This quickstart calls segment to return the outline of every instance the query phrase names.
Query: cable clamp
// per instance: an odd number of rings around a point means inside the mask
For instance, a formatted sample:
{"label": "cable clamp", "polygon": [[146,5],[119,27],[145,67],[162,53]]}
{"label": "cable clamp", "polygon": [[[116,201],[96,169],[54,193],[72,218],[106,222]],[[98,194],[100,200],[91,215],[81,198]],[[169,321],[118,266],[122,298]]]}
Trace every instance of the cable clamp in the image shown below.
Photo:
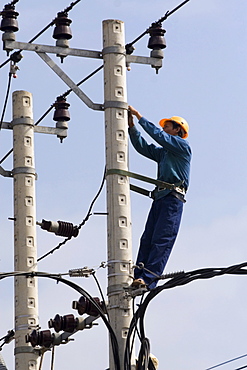
{"label": "cable clamp", "polygon": [[94,269],[90,269],[87,267],[82,267],[84,268],[73,269],[69,270],[69,276],[72,277],[88,277],[94,273],[95,271]]}
{"label": "cable clamp", "polygon": [[103,48],[102,53],[103,56],[107,54],[121,54],[126,55],[126,51],[125,47],[121,46],[110,46]]}
{"label": "cable clamp", "polygon": [[127,102],[117,101],[105,101],[104,105],[104,109],[109,108],[116,108],[128,110],[128,104]]}
{"label": "cable clamp", "polygon": [[17,167],[13,169],[12,172],[13,175],[20,174],[31,174],[36,176],[37,178],[37,175],[35,171],[35,168],[31,167]]}
{"label": "cable clamp", "polygon": [[19,118],[13,119],[11,123],[13,127],[14,126],[20,124],[24,125],[28,125],[33,126],[34,124],[34,123],[33,119],[32,119],[28,117],[21,117],[23,118]]}
{"label": "cable clamp", "polygon": [[39,352],[39,351],[28,345],[27,346],[23,346],[17,347],[14,349],[14,354],[23,353],[35,353],[35,354]]}
{"label": "cable clamp", "polygon": [[128,260],[110,260],[108,261],[107,262],[108,267],[111,263],[119,263],[130,264],[134,261]]}

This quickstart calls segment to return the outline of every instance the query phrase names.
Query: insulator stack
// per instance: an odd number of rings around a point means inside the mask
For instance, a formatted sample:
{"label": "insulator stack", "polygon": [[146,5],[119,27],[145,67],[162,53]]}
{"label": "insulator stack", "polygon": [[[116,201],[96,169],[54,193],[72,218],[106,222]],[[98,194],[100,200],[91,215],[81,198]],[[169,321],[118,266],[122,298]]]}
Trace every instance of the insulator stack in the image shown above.
{"label": "insulator stack", "polygon": [[78,236],[79,232],[79,228],[71,223],[63,221],[56,221],[58,222],[51,221],[47,221],[43,219],[41,223],[37,223],[41,226],[41,228],[49,232],[52,232],[59,236],[67,237],[69,238]]}
{"label": "insulator stack", "polygon": [[[87,314],[93,316],[98,316],[99,314],[99,313],[97,309],[93,304],[93,303],[83,296],[82,295],[78,301],[73,301],[72,304],[72,308],[77,310],[79,315]],[[93,299],[99,306],[102,310],[104,310],[104,306],[103,303],[101,303],[99,298],[95,297]]]}
{"label": "insulator stack", "polygon": [[40,346],[48,348],[52,345],[54,339],[54,335],[52,334],[51,334],[50,330],[46,330],[42,331],[33,330],[30,334],[26,335],[26,343],[31,343],[32,347]]}
{"label": "insulator stack", "polygon": [[78,235],[78,228],[74,227],[75,226],[71,223],[66,222],[62,221],[58,221],[59,225],[58,232],[55,234],[58,235],[67,237],[71,237],[74,236],[74,237]]}
{"label": "insulator stack", "polygon": [[54,328],[54,329],[57,333],[60,331],[70,332],[70,333],[74,331],[77,326],[77,320],[72,313],[67,315],[61,316],[58,314],[57,314],[54,319],[50,319],[48,323],[49,328]]}
{"label": "insulator stack", "polygon": [[2,36],[3,45],[3,49],[7,52],[7,56],[12,49],[11,47],[7,47],[5,44],[6,41],[15,41],[15,34],[19,29],[17,19],[17,15],[18,17],[19,13],[15,11],[15,8],[13,4],[6,4],[4,8],[0,13],[1,17],[2,15],[2,20],[0,26],[0,30],[4,32]]}
{"label": "insulator stack", "polygon": [[63,12],[59,12],[57,15],[57,17],[55,20],[55,26],[56,24],[53,34],[53,38],[58,40],[63,39],[68,40],[72,38],[72,33],[70,27],[71,22],[72,24],[72,20],[69,19],[67,13]]}
{"label": "insulator stack", "polygon": [[69,121],[70,119],[70,115],[68,109],[70,105],[63,96],[59,96],[56,101],[54,105],[55,106],[55,110],[53,118],[54,121]]}
{"label": "insulator stack", "polygon": [[54,105],[55,109],[55,111],[53,116],[53,120],[56,121],[56,127],[59,128],[64,129],[64,136],[60,135],[58,136],[62,143],[63,137],[64,139],[67,135],[68,123],[66,123],[70,120],[70,116],[68,108],[69,108],[70,104],[68,103],[67,102],[65,97],[61,96],[59,96],[59,98],[58,96]]}
{"label": "insulator stack", "polygon": [[[73,21],[68,18],[68,14],[65,12],[59,12],[56,19],[55,20],[55,27],[53,35],[53,38],[57,40],[56,42],[56,46],[64,48],[68,48],[69,46],[69,41],[72,37],[72,33],[70,27],[71,22]],[[57,54],[58,58],[59,56],[61,60],[61,63],[66,56],[66,53],[61,53]]]}
{"label": "insulator stack", "polygon": [[17,19],[17,15],[18,17],[19,13],[15,11],[15,9],[14,5],[10,4],[6,4],[8,5],[5,5],[4,9],[1,13],[3,19],[2,19],[0,27],[1,31],[6,32],[17,32],[19,29]]}
{"label": "insulator stack", "polygon": [[[152,49],[150,56],[156,58],[163,59],[164,55],[162,49],[166,48],[166,42],[164,36],[164,35],[166,31],[162,28],[162,24],[160,23],[153,23],[149,30],[150,37],[149,40],[148,44],[148,48]],[[158,73],[158,68],[152,65],[153,68],[156,68],[156,73]]]}
{"label": "insulator stack", "polygon": [[155,50],[159,49],[163,49],[166,48],[166,44],[165,40],[164,35],[166,31],[163,29],[161,24],[157,23],[158,24],[153,24],[149,31],[150,36],[148,44],[148,48]]}

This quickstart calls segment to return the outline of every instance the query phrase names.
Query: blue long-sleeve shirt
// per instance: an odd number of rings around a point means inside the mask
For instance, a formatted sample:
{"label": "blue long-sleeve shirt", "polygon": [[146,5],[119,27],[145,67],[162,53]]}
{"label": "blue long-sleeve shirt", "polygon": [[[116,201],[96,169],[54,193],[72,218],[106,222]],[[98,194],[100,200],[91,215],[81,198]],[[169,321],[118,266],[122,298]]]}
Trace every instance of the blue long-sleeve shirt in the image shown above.
{"label": "blue long-sleeve shirt", "polygon": [[[191,149],[188,142],[180,137],[171,135],[159,128],[142,116],[138,124],[161,146],[157,146],[153,144],[148,144],[146,140],[142,137],[140,132],[137,130],[136,126],[129,128],[129,133],[132,144],[137,151],[144,156],[158,163],[157,175],[157,179],[166,182],[175,184],[183,181],[183,185],[187,191],[189,184],[191,154]],[[171,190],[165,189],[156,194],[155,198],[158,199],[168,194]]]}

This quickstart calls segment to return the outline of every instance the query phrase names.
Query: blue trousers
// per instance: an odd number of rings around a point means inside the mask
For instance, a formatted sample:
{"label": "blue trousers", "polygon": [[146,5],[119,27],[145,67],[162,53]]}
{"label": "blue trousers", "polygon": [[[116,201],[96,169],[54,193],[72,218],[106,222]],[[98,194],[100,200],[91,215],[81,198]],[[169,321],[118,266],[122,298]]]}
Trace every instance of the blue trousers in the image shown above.
{"label": "blue trousers", "polygon": [[[143,234],[140,241],[140,245],[137,257],[136,265],[142,262],[147,269],[158,275],[162,275],[163,272],[171,252],[177,236],[181,220],[183,208],[183,202],[175,197],[175,196],[169,193],[168,195],[157,200],[153,201],[147,220]],[[134,279],[142,278],[148,286],[149,289],[153,289],[157,285],[157,281],[153,281],[155,276],[143,269],[134,268]]]}

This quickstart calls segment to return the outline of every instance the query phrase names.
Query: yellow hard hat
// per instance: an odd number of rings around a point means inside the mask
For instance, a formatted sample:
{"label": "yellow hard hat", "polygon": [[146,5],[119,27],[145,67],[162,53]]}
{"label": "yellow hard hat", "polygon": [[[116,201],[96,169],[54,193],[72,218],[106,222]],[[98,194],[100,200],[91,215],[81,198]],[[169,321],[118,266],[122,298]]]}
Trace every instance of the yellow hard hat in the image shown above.
{"label": "yellow hard hat", "polygon": [[185,139],[188,137],[189,127],[188,123],[187,122],[184,118],[177,116],[172,116],[171,118],[165,119],[161,119],[159,122],[160,125],[163,129],[164,127],[166,122],[170,121],[174,121],[175,122],[181,126],[184,132],[184,136],[183,134],[182,138]]}

